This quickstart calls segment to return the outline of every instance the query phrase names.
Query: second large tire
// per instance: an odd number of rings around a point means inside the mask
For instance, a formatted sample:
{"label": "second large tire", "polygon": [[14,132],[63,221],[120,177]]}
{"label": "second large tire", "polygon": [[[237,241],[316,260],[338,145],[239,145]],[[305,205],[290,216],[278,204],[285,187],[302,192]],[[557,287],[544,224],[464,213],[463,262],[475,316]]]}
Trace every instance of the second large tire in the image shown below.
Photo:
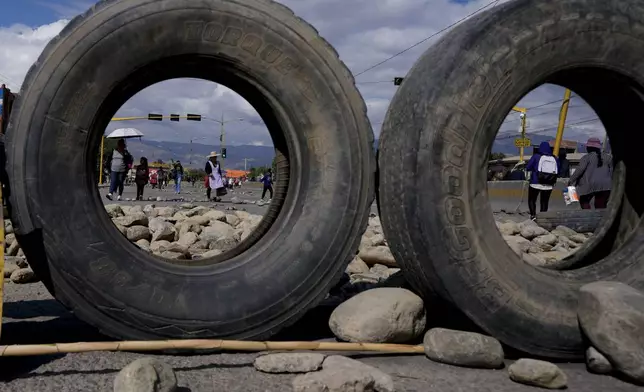
{"label": "second large tire", "polygon": [[[53,39],[28,74],[8,134],[8,164],[14,225],[27,257],[53,294],[83,319],[113,337],[129,339],[168,338],[207,338],[264,339],[294,322],[328,293],[357,249],[373,199],[375,167],[372,132],[366,116],[366,108],[350,74],[333,49],[307,24],[285,7],[268,0],[106,0],[70,22],[58,38]],[[141,251],[119,233],[105,212],[94,173],[101,137],[114,112],[135,93],[159,81],[182,77],[203,78],[229,86],[254,106],[268,127],[278,153],[278,182],[273,203],[256,231],[228,260],[201,260],[198,265],[174,264]]]}
{"label": "second large tire", "polygon": [[[512,347],[539,356],[576,359],[582,357],[585,347],[575,313],[580,285],[598,280],[617,280],[644,290],[644,230],[641,224],[644,207],[643,186],[644,162],[637,151],[644,141],[642,132],[632,132],[632,122],[644,109],[644,62],[639,54],[644,51],[644,32],[643,1],[595,0],[518,0],[505,3],[464,23],[446,35],[413,66],[391,104],[381,133],[379,159],[379,198],[383,227],[395,257],[412,284],[427,295],[438,294],[456,306],[486,331]],[[617,167],[625,169],[625,176],[615,176],[616,199],[607,215],[615,217],[587,255],[586,259],[598,259],[586,267],[563,272],[535,268],[523,262],[510,250],[497,230],[487,196],[486,166],[497,131],[512,108],[522,97],[545,82],[568,87],[589,103],[601,119],[609,134]]]}

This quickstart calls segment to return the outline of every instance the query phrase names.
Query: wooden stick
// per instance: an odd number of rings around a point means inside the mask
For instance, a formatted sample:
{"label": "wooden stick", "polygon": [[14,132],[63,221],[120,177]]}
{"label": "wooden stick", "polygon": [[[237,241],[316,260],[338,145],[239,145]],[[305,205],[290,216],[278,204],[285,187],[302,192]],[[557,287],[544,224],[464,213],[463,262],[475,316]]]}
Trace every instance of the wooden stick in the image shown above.
{"label": "wooden stick", "polygon": [[18,345],[0,346],[0,357],[15,356],[29,356],[68,353],[76,353],[98,351],[154,351],[180,349],[195,350],[211,350],[215,349],[227,351],[247,351],[251,352],[268,351],[292,351],[296,350],[319,351],[341,351],[364,352],[396,353],[405,354],[424,354],[423,346],[404,345],[400,344],[356,343],[322,342],[275,342],[216,340],[163,340],[161,341],[131,341],[109,342],[87,342],[29,345]]}

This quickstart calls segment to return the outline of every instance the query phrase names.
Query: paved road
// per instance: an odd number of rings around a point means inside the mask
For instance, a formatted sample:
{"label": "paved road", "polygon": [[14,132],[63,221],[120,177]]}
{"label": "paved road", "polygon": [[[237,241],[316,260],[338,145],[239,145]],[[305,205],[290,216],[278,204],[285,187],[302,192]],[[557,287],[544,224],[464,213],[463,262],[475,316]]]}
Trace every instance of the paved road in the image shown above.
{"label": "paved road", "polygon": [[[187,184],[183,185],[181,194],[175,194],[173,185],[169,185],[167,189],[151,189],[148,185],[144,192],[144,197],[153,199],[154,201],[145,200],[143,201],[133,201],[136,197],[136,186],[125,186],[122,201],[117,202],[115,197],[113,201],[108,200],[105,196],[108,191],[107,187],[100,187],[99,191],[105,204],[124,203],[128,205],[137,204],[141,205],[152,204],[158,206],[179,205],[186,202],[190,202],[196,205],[205,205],[214,207],[218,209],[224,210],[228,207],[234,206],[237,210],[244,210],[254,214],[263,215],[268,208],[250,204],[233,205],[230,201],[232,197],[237,197],[242,200],[254,201],[256,202],[261,199],[262,190],[261,185],[257,183],[247,183],[224,196],[222,202],[216,203],[207,202],[203,183],[198,183],[194,186]],[[377,206],[375,202],[371,207],[371,212],[377,215]],[[167,201],[155,201],[159,197]]]}
{"label": "paved road", "polygon": [[[114,353],[104,352],[35,357],[0,358],[0,390],[4,392],[36,391],[40,392],[111,391],[113,379],[121,368],[142,355],[133,353]],[[41,284],[18,285],[6,281],[5,315],[1,341],[2,345],[17,344],[107,340],[92,328],[79,321],[53,300]],[[509,380],[506,370],[472,370],[434,363],[421,356],[356,355],[355,357],[392,375],[400,391],[435,392],[533,392],[537,389],[516,384]],[[216,355],[178,356],[159,356],[176,370],[182,392],[288,392],[293,375],[265,375],[254,370],[251,363],[257,354],[224,353]],[[560,364],[569,378],[569,392],[633,392],[642,390],[611,377],[588,374],[582,364]],[[305,340],[328,339],[331,333],[324,327],[331,308],[319,308],[278,338]]]}

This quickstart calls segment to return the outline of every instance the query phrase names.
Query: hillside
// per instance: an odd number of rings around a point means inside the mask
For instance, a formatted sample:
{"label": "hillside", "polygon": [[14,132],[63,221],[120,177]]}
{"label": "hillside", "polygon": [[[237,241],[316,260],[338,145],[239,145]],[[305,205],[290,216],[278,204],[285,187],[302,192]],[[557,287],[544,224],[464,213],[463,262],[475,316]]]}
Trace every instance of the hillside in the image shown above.
{"label": "hillside", "polygon": [[[128,141],[128,149],[137,161],[141,156],[145,156],[151,162],[161,159],[165,162],[172,159],[181,161],[184,167],[202,168],[205,164],[207,155],[212,151],[220,152],[220,145],[209,145],[194,143],[184,143],[148,140],[142,139],[141,141],[135,140]],[[225,167],[231,169],[244,169],[245,165],[244,158],[248,159],[246,168],[271,165],[275,154],[273,146],[262,146],[243,145],[239,146],[226,146],[227,150],[227,158],[225,161]]]}

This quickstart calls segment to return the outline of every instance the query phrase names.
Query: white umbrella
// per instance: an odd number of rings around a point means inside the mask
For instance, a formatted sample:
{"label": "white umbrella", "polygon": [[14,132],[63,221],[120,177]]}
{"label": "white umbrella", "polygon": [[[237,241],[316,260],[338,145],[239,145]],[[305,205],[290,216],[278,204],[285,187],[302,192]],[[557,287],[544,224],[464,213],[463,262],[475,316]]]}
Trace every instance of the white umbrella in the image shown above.
{"label": "white umbrella", "polygon": [[139,138],[143,136],[144,136],[144,134],[138,130],[134,128],[122,128],[114,131],[107,136],[107,138],[118,138],[116,139],[123,138],[134,138],[138,137]]}

